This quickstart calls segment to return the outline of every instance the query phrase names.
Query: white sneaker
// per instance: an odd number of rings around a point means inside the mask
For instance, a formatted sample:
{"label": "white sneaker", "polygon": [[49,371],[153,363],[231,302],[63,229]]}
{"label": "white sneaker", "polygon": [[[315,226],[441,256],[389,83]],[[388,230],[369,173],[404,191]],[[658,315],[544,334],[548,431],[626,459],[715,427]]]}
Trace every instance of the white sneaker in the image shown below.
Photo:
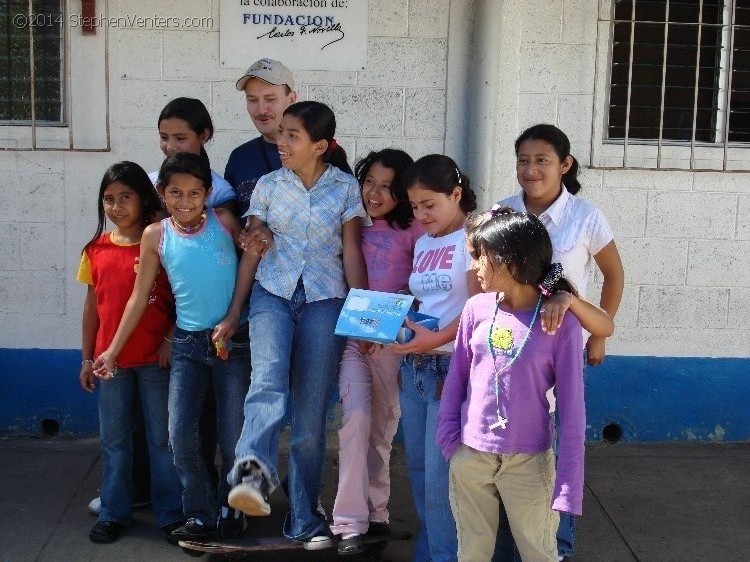
{"label": "white sneaker", "polygon": [[320,550],[329,548],[333,545],[333,541],[332,537],[328,535],[325,531],[320,531],[320,534],[307,538],[302,541],[304,550]]}
{"label": "white sneaker", "polygon": [[88,512],[92,515],[98,517],[100,513],[101,509],[101,497],[96,497],[89,502],[88,507]]}
{"label": "white sneaker", "polygon": [[258,466],[253,463],[246,470],[241,483],[233,487],[228,495],[228,503],[230,507],[237,509],[250,516],[266,516],[270,515],[271,509],[268,501],[269,487],[267,480]]}

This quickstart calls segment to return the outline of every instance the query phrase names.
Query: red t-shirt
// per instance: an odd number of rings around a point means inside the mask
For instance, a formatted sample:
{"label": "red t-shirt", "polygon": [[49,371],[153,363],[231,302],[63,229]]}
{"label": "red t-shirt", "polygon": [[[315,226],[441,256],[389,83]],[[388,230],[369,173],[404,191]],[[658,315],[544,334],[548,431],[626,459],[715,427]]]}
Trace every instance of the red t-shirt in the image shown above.
{"label": "red t-shirt", "polygon": [[[95,347],[95,358],[107,348],[113,339],[134,286],[140,255],[140,244],[122,245],[114,243],[110,233],[105,233],[83,253],[77,277],[78,281],[93,286],[96,296],[99,321]],[[149,298],[149,302],[145,312],[117,359],[117,365],[126,368],[156,363],[158,359],[158,350],[166,333],[173,323],[174,300],[165,271],[160,266]]]}

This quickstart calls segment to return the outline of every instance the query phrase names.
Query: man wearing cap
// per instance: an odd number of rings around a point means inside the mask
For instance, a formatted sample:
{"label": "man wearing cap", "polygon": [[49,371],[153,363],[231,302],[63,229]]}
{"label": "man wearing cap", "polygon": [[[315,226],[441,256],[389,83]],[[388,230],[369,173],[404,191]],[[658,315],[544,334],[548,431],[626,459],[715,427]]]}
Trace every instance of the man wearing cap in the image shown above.
{"label": "man wearing cap", "polygon": [[247,109],[254,126],[262,135],[235,148],[230,155],[225,169],[224,178],[234,187],[237,197],[238,211],[240,218],[248,209],[252,192],[259,178],[282,167],[276,143],[283,114],[286,108],[297,100],[294,88],[294,79],[291,71],[279,61],[263,58],[253,64],[236,83],[237,90],[245,93]]}

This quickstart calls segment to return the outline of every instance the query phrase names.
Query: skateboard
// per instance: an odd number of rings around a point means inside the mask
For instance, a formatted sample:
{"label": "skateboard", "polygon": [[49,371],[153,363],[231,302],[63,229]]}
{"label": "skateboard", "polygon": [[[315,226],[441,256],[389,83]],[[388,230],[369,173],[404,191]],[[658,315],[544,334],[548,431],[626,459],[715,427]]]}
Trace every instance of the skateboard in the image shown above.
{"label": "skateboard", "polygon": [[[200,556],[206,553],[230,556],[235,555],[240,556],[253,552],[277,551],[303,549],[303,544],[285,537],[250,537],[234,540],[211,542],[179,541],[179,546],[188,554]],[[385,535],[364,535],[365,552],[360,554],[368,554],[376,560],[381,560],[383,552],[388,542],[410,540],[413,535],[409,532],[392,532]],[[337,548],[338,540],[332,540],[325,549]]]}

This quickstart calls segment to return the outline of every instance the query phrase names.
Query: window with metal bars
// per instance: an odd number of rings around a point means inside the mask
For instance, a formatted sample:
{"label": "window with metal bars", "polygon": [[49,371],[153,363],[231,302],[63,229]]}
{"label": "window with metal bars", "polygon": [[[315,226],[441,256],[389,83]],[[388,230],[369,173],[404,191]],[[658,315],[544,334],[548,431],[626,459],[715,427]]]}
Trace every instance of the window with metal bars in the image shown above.
{"label": "window with metal bars", "polygon": [[680,143],[680,141],[721,144],[750,142],[750,0],[618,0],[614,3],[607,139],[611,140]]}
{"label": "window with metal bars", "polygon": [[37,125],[59,125],[65,122],[63,90],[63,15],[61,0],[5,0],[0,7],[0,29],[4,35],[0,39],[0,124],[11,125],[27,125],[33,122]]}

